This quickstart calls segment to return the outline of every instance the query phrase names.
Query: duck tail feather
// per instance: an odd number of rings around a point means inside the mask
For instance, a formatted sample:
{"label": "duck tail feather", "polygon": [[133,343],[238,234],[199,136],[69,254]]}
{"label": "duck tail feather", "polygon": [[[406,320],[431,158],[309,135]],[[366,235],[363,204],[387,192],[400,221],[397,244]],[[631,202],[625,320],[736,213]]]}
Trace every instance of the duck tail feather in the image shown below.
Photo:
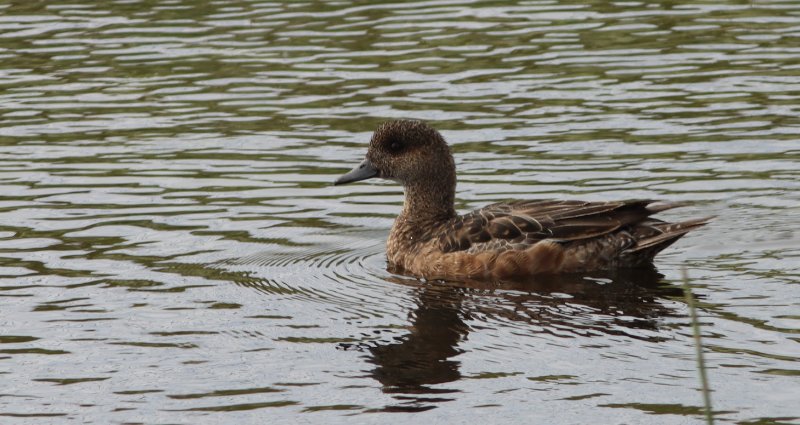
{"label": "duck tail feather", "polygon": [[656,227],[661,233],[653,236],[638,240],[637,244],[627,249],[622,253],[627,256],[634,256],[646,258],[653,258],[657,253],[666,248],[689,232],[705,225],[709,223],[713,216],[706,217],[688,220],[676,223],[665,223]]}

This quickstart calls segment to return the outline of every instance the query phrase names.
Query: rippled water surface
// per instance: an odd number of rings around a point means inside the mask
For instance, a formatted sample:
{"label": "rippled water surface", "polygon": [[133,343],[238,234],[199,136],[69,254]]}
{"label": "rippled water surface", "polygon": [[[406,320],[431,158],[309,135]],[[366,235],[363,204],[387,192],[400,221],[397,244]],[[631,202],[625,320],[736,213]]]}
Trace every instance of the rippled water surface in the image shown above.
{"label": "rippled water surface", "polygon": [[[685,264],[698,296],[714,405],[719,423],[755,424],[800,423],[800,5],[794,0],[722,1],[420,1],[416,2],[100,1],[5,1],[0,9],[0,423],[549,423],[685,424],[702,422],[702,402],[679,270]],[[460,174],[456,206],[463,211],[508,198],[663,199],[694,202],[692,206],[664,214],[669,220],[716,214],[713,224],[689,235],[657,258],[658,271],[558,279],[511,287],[422,283],[386,272],[383,242],[402,202],[402,190],[388,181],[332,187],[329,182],[361,160],[371,131],[385,118],[424,118],[441,130],[453,147]]]}

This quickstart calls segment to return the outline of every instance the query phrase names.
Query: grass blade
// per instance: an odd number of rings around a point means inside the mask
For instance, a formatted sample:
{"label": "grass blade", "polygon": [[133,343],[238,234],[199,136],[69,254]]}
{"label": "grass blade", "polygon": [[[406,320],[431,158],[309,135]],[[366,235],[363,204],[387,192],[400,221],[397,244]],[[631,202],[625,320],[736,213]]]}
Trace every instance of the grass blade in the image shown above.
{"label": "grass blade", "polygon": [[685,296],[689,311],[695,344],[697,362],[703,397],[706,422],[709,425],[713,425],[714,421],[709,387],[702,344],[700,325],[698,319],[694,301],[694,297],[691,289],[687,272],[685,266],[681,272]]}

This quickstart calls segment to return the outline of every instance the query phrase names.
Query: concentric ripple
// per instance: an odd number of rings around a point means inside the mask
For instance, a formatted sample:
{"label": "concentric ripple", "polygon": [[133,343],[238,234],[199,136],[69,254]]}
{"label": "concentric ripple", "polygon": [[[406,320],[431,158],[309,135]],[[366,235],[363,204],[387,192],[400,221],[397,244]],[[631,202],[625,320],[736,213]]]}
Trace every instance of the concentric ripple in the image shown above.
{"label": "concentric ripple", "polygon": [[362,314],[380,314],[397,307],[398,302],[385,282],[388,273],[385,266],[384,244],[378,233],[367,232],[362,234],[339,234],[335,244],[322,243],[316,246],[279,252],[265,251],[239,258],[226,260],[214,266],[237,272],[244,272],[248,278],[247,282],[237,282],[263,292],[282,295],[290,299],[307,302],[322,303],[330,307],[335,307],[343,312],[352,312]]}

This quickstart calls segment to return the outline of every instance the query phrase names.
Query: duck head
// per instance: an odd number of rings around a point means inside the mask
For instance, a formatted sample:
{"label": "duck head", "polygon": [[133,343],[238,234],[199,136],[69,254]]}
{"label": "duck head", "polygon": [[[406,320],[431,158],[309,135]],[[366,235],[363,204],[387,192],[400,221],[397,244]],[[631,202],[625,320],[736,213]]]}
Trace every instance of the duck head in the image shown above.
{"label": "duck head", "polygon": [[376,177],[395,181],[401,183],[407,189],[411,187],[426,187],[432,191],[455,191],[455,164],[449,148],[441,134],[423,121],[404,120],[386,121],[378,127],[372,136],[365,159],[356,167],[336,180],[333,185],[340,185],[364,180]]}

